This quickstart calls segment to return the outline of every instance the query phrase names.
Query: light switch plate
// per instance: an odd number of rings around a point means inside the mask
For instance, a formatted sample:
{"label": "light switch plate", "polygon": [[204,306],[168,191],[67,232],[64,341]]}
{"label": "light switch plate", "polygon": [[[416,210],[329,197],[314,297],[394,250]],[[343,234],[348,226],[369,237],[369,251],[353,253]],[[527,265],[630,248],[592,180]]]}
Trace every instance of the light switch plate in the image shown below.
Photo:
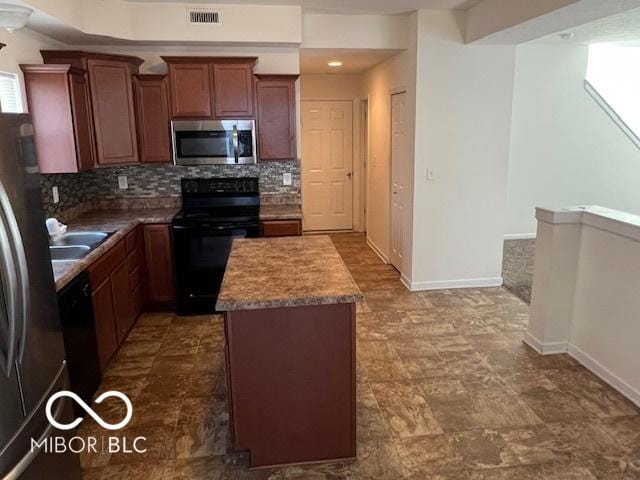
{"label": "light switch plate", "polygon": [[431,168],[427,168],[427,173],[426,171],[427,179],[427,180],[431,181],[436,179],[436,174],[435,169]]}
{"label": "light switch plate", "polygon": [[53,186],[52,189],[52,195],[53,203],[55,204],[59,203],[60,200],[59,195],[59,191],[57,186]]}
{"label": "light switch plate", "polygon": [[126,175],[120,175],[122,176],[118,176],[118,183],[119,189],[125,190],[128,189],[128,180]]}
{"label": "light switch plate", "polygon": [[283,173],[283,185],[288,186],[290,186],[292,183],[292,174],[290,173]]}

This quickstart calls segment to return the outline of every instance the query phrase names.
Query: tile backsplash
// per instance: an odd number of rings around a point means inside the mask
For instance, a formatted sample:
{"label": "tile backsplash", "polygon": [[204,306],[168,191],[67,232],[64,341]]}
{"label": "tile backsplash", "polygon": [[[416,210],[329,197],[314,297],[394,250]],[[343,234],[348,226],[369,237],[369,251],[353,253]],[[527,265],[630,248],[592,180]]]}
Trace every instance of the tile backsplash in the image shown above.
{"label": "tile backsplash", "polygon": [[[300,165],[299,161],[266,162],[250,165],[236,166],[232,165],[188,166],[160,165],[128,166],[96,169],[76,174],[54,174],[42,175],[42,193],[46,213],[50,216],[59,216],[63,213],[79,209],[93,201],[110,199],[119,200],[130,198],[163,198],[180,196],[180,179],[185,178],[237,177],[259,177],[261,194],[277,194],[292,195],[297,198],[299,203],[301,188]],[[120,190],[118,184],[118,178],[121,174],[127,177],[128,189]],[[53,203],[52,186],[58,186],[60,201],[57,205]],[[283,173],[292,173],[292,185],[283,185]]]}

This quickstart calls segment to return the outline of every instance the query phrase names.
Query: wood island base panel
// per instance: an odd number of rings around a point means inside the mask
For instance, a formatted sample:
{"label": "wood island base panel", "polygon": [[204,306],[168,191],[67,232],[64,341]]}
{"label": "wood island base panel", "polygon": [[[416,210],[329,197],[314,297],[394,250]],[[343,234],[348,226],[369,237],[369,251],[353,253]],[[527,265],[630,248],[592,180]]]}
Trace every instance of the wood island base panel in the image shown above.
{"label": "wood island base panel", "polygon": [[251,468],[283,465],[354,459],[356,455],[356,405],[355,302],[326,305],[231,311],[225,313],[227,377],[229,389],[229,409],[233,450],[250,452]]}

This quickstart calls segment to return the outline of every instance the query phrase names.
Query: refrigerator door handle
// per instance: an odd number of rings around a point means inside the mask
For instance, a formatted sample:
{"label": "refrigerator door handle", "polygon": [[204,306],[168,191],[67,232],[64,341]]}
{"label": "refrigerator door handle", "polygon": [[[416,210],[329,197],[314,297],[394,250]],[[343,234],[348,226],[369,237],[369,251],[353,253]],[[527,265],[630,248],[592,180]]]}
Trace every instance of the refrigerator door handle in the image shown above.
{"label": "refrigerator door handle", "polygon": [[[29,466],[36,458],[41,451],[41,447],[32,447],[29,451],[1,480],[18,480],[21,475],[26,471]],[[50,437],[54,426],[50,423],[37,441],[37,445],[43,445],[45,440]],[[62,398],[58,403],[58,406],[52,416],[59,421],[62,414],[67,400]]]}
{"label": "refrigerator door handle", "polygon": [[[21,364],[24,353],[27,329],[29,302],[29,277],[26,256],[18,224],[5,188],[0,181],[0,203],[5,231],[8,230],[8,245],[13,257],[12,261],[14,274],[10,304],[14,304],[9,309],[13,318],[8,321],[13,325],[13,340],[9,348],[12,352],[11,364],[15,358],[15,339],[19,318],[21,322],[20,326],[21,334],[17,361]],[[10,364],[7,373],[9,374],[11,368]]]}
{"label": "refrigerator door handle", "polygon": [[10,377],[12,368],[15,358],[16,336],[16,316],[15,307],[19,301],[17,283],[17,271],[14,260],[8,232],[6,231],[4,215],[0,214],[0,272],[7,297],[6,301],[7,317],[8,324],[6,328],[8,333],[7,339],[7,343],[4,356],[0,354],[0,366],[7,377]]}

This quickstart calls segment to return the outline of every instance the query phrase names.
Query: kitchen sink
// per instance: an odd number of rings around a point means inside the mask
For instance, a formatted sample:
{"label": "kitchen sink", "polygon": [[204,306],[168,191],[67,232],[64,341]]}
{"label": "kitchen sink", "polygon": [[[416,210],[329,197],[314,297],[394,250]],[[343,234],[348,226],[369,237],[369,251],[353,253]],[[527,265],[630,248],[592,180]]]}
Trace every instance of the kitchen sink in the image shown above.
{"label": "kitchen sink", "polygon": [[109,234],[104,232],[72,232],[68,233],[65,233],[50,240],[50,245],[56,247],[83,246],[94,248],[105,240]]}
{"label": "kitchen sink", "polygon": [[91,247],[84,245],[76,245],[74,246],[50,246],[50,251],[52,262],[63,262],[76,261],[81,259],[85,257],[91,251]]}

